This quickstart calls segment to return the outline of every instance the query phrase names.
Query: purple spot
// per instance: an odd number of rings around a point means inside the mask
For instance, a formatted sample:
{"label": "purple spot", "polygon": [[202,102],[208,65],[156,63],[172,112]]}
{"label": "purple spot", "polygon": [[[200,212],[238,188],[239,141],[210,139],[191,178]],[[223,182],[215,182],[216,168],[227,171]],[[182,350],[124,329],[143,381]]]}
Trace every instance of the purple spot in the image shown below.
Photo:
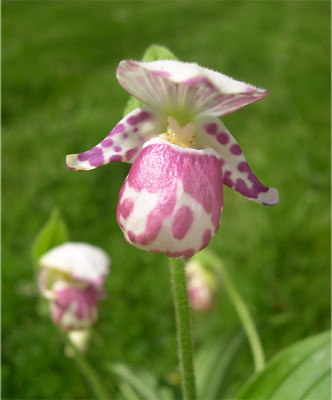
{"label": "purple spot", "polygon": [[189,206],[182,206],[176,213],[174,219],[174,221],[172,227],[172,231],[173,237],[179,240],[183,239],[185,237],[189,230],[192,224],[194,219],[193,212],[190,208]]}
{"label": "purple spot", "polygon": [[125,125],[120,123],[117,125],[116,125],[110,133],[109,136],[117,134],[123,132],[125,129]]}
{"label": "purple spot", "polygon": [[243,179],[237,179],[235,185],[234,189],[239,192],[246,197],[253,198],[258,198],[258,193],[253,189],[255,188],[250,189],[247,185]]}
{"label": "purple spot", "polygon": [[251,172],[251,171],[247,162],[245,161],[243,161],[238,164],[237,169],[241,172]]}
{"label": "purple spot", "polygon": [[239,145],[237,144],[233,144],[230,148],[231,153],[235,155],[241,155],[242,153],[242,151]]}
{"label": "purple spot", "polygon": [[138,152],[139,148],[137,147],[134,148],[129,150],[128,150],[125,155],[125,159],[128,161],[130,161],[137,152]]}
{"label": "purple spot", "polygon": [[123,139],[127,139],[128,138],[128,134],[127,133],[123,133],[122,136]]}
{"label": "purple spot", "polygon": [[151,71],[157,75],[167,78],[169,78],[171,75],[171,73],[167,71],[159,70],[158,70]]}
{"label": "purple spot", "polygon": [[89,156],[89,162],[91,166],[93,166],[97,167],[103,165],[104,161],[104,158],[102,149],[98,147],[95,147],[89,151],[90,155]]}
{"label": "purple spot", "polygon": [[85,151],[87,152],[83,152],[79,154],[78,155],[77,157],[79,161],[85,161],[89,159],[90,155],[90,151]]}
{"label": "purple spot", "polygon": [[147,218],[147,222],[145,232],[141,233],[138,237],[137,239],[138,243],[142,245],[146,245],[153,241],[158,235],[161,229],[164,216],[162,211],[157,209],[156,209],[151,212],[150,213]]}
{"label": "purple spot", "polygon": [[265,193],[266,192],[270,189],[269,188],[262,184],[252,172],[248,175],[249,182],[250,181],[253,185],[253,189],[260,193],[261,192]]}
{"label": "purple spot", "polygon": [[185,259],[186,258],[189,258],[193,256],[196,252],[196,250],[192,248],[185,250],[183,255]]}
{"label": "purple spot", "polygon": [[101,146],[104,147],[111,147],[113,144],[114,143],[112,138],[108,137],[107,137],[101,142]]}
{"label": "purple spot", "polygon": [[124,219],[126,219],[129,217],[133,210],[134,206],[134,200],[130,198],[126,198],[121,204],[119,209],[121,214]]}
{"label": "purple spot", "polygon": [[222,168],[225,164],[225,161],[222,157],[220,160],[220,164]]}
{"label": "purple spot", "polygon": [[109,159],[109,163],[117,161],[122,161],[122,156],[120,155],[112,155]]}
{"label": "purple spot", "polygon": [[138,130],[138,127],[135,127],[133,130],[133,132],[136,132],[134,133],[138,132],[139,128]]}
{"label": "purple spot", "polygon": [[205,129],[207,133],[211,135],[215,135],[217,131],[217,124],[213,123],[209,123],[211,124],[206,124]]}
{"label": "purple spot", "polygon": [[194,84],[201,83],[206,80],[206,78],[201,76],[195,76],[197,77],[193,77],[186,79],[188,80],[183,81],[183,84],[193,85]]}
{"label": "purple spot", "polygon": [[140,123],[149,119],[150,119],[151,116],[150,113],[146,112],[147,111],[143,111],[137,115],[129,117],[127,120],[127,123],[132,126]]}
{"label": "purple spot", "polygon": [[120,152],[122,150],[121,146],[116,146],[113,148],[114,152]]}
{"label": "purple spot", "polygon": [[176,257],[174,258],[180,257],[184,254],[183,253],[182,251],[174,252],[169,251],[165,251],[166,256],[171,257]]}
{"label": "purple spot", "polygon": [[229,135],[227,133],[223,132],[217,135],[217,141],[223,145],[226,145],[229,141]]}
{"label": "purple spot", "polygon": [[196,252],[196,250],[191,248],[181,251],[172,252],[170,251],[166,251],[165,254],[169,257],[173,257],[177,258],[180,257],[185,258],[189,258],[195,254]]}
{"label": "purple spot", "polygon": [[233,181],[230,177],[232,175],[231,171],[227,170],[224,175],[224,181],[223,179],[224,184],[225,184],[231,188],[234,186],[234,182]]}
{"label": "purple spot", "polygon": [[246,179],[237,178],[235,184],[234,189],[243,195],[248,198],[257,199],[260,193],[265,193],[270,189],[263,185],[251,171],[247,163],[242,161],[238,166],[238,170],[241,172],[249,172]]}
{"label": "purple spot", "polygon": [[211,239],[211,231],[210,229],[206,229],[203,233],[202,238],[202,246],[200,247],[200,251],[201,250],[206,247],[209,243]]}
{"label": "purple spot", "polygon": [[196,76],[191,78],[190,78],[182,82],[182,84],[186,85],[190,85],[203,84],[210,89],[215,90],[215,88],[214,86],[206,77],[202,76]]}
{"label": "purple spot", "polygon": [[127,233],[129,240],[133,243],[137,243],[137,241],[135,233],[132,231],[128,231]]}

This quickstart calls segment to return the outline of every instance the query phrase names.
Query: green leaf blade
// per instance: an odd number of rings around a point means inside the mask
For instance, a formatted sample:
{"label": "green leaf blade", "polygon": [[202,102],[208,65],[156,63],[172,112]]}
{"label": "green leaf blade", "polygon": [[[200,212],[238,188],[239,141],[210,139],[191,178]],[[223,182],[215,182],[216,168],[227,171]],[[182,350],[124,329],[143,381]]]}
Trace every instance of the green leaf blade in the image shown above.
{"label": "green leaf blade", "polygon": [[220,339],[220,337],[212,343],[208,343],[205,347],[204,345],[197,354],[195,361],[195,367],[198,393],[198,397],[202,399],[213,399],[218,398],[220,392],[224,386],[225,378],[227,372],[236,357],[237,354],[244,341],[245,336],[242,331],[236,333],[232,333],[232,336],[228,335]]}
{"label": "green leaf blade", "polygon": [[49,250],[54,247],[68,241],[69,240],[69,236],[67,227],[60,214],[58,210],[53,210],[49,219],[37,236],[34,242],[32,249],[32,255],[35,266],[37,267],[39,258]]}
{"label": "green leaf blade", "polygon": [[155,392],[155,384],[153,375],[148,375],[140,370],[141,374],[137,373],[133,373],[126,365],[118,363],[114,363],[109,365],[109,369],[111,373],[115,375],[121,380],[127,384],[139,395],[144,399],[149,399],[158,398],[158,393]]}
{"label": "green leaf blade", "polygon": [[330,332],[324,332],[324,333],[311,337],[293,345],[281,352],[271,360],[262,372],[252,377],[240,392],[236,398],[238,400],[262,399],[266,400],[289,399],[296,400],[309,399],[330,400],[330,389],[329,380],[325,378],[330,369]]}
{"label": "green leaf blade", "polygon": [[331,394],[331,389],[330,391],[331,385],[331,372],[329,367],[325,374],[320,377],[307,391],[302,397],[301,400],[316,400],[317,398],[317,393],[320,393],[322,399],[329,399]]}
{"label": "green leaf blade", "polygon": [[147,48],[143,56],[142,60],[143,62],[147,62],[159,60],[177,60],[177,57],[167,48],[163,46],[154,44]]}

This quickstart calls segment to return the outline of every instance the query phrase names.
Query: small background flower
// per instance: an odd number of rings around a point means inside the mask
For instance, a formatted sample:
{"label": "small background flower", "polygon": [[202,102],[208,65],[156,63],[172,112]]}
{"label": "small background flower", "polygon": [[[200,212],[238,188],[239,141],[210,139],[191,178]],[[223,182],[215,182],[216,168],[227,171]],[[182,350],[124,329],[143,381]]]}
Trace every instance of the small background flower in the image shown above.
{"label": "small background flower", "polygon": [[77,243],[67,242],[51,249],[40,258],[39,262],[40,266],[39,281],[39,285],[41,293],[49,302],[52,319],[61,328],[68,331],[86,329],[90,328],[97,321],[98,307],[98,298],[106,295],[103,286],[104,280],[109,271],[110,263],[110,259],[106,253],[98,247],[83,243]]}
{"label": "small background flower", "polygon": [[186,267],[187,287],[190,305],[193,310],[200,312],[206,312],[212,309],[212,308],[215,303],[214,297],[216,293],[217,286],[218,286],[217,278],[212,271],[205,270],[201,263],[195,260],[191,260],[187,262]]}

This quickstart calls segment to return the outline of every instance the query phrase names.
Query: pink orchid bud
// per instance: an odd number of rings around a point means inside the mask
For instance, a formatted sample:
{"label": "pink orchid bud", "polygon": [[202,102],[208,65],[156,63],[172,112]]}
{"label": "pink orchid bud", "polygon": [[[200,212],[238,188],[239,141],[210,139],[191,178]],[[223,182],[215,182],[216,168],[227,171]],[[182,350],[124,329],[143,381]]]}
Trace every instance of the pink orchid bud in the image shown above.
{"label": "pink orchid bud", "polygon": [[196,311],[203,312],[207,312],[213,307],[214,303],[214,285],[213,276],[209,272],[204,269],[200,263],[195,260],[192,260],[186,264],[187,289],[189,298],[189,302],[192,309]]}

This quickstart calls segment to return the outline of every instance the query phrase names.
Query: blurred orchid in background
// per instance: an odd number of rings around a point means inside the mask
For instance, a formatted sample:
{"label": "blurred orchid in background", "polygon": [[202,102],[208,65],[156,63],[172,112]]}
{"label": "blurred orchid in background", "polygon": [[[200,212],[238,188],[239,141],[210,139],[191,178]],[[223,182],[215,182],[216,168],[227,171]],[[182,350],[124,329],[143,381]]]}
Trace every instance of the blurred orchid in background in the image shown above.
{"label": "blurred orchid in background", "polygon": [[168,257],[188,258],[206,247],[218,229],[223,208],[223,183],[250,199],[264,205],[275,205],[278,201],[278,190],[263,185],[251,171],[238,143],[218,118],[265,97],[268,91],[233,79],[220,73],[194,64],[170,60],[143,62],[124,60],[117,67],[117,77],[120,84],[131,94],[146,105],[133,110],[120,121],[104,140],[87,152],[67,156],[67,167],[77,170],[89,170],[114,161],[121,161],[133,164],[120,192],[117,214],[117,220],[128,242],[139,248],[154,252],[165,252]]}
{"label": "blurred orchid in background", "polygon": [[57,325],[66,331],[81,330],[87,329],[96,321],[98,313],[98,299],[105,295],[103,284],[105,278],[109,271],[110,265],[110,258],[103,250],[95,246],[85,243],[76,243],[68,242],[53,248],[46,253],[38,260],[41,268],[39,276],[39,287],[42,295],[49,300],[52,318]]}
{"label": "blurred orchid in background", "polygon": [[199,312],[206,312],[212,309],[214,302],[214,297],[216,289],[217,282],[216,277],[212,271],[208,271],[199,261],[192,259],[186,263],[186,267],[187,289],[189,298],[189,302],[192,309]]}

